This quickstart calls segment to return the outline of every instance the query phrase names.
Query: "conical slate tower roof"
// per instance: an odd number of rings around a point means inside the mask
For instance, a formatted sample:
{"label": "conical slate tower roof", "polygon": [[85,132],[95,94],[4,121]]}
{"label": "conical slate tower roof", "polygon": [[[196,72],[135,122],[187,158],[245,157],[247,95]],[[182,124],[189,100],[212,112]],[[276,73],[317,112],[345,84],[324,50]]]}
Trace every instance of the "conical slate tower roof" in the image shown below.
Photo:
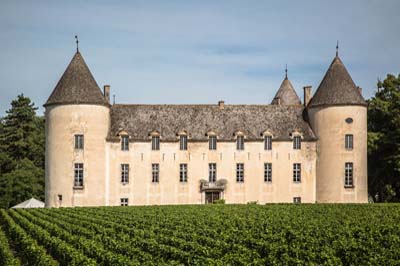
{"label": "conical slate tower roof", "polygon": [[109,104],[105,99],[100,89],[90,71],[79,51],[77,51],[55,88],[48,99],[44,106],[59,104],[86,104],[109,105]]}
{"label": "conical slate tower roof", "polygon": [[324,77],[322,81],[310,102],[308,106],[313,107],[324,105],[367,105],[363,97],[345,67],[339,56],[336,56],[332,62]]}
{"label": "conical slate tower roof", "polygon": [[301,102],[292,85],[288,78],[286,76],[282,83],[273,100],[272,100],[271,104],[278,105],[301,105]]}

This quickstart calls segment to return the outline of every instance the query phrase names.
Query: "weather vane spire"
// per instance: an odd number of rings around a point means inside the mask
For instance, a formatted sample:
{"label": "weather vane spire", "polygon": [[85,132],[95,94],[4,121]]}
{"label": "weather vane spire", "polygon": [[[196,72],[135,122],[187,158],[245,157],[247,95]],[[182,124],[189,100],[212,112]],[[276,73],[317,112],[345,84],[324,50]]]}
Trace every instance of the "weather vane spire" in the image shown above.
{"label": "weather vane spire", "polygon": [[287,64],[285,64],[285,76],[286,80],[288,77],[287,72],[288,74]]}
{"label": "weather vane spire", "polygon": [[339,43],[338,39],[337,41],[336,50],[336,57],[338,57]]}
{"label": "weather vane spire", "polygon": [[77,53],[79,53],[79,42],[78,37],[79,36],[75,35],[77,49]]}

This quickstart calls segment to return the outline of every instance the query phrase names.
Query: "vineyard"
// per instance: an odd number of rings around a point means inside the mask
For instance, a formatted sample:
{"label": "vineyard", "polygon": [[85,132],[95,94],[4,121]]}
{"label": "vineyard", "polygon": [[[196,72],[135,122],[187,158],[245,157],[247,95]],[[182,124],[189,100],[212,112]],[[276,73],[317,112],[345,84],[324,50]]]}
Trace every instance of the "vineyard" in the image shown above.
{"label": "vineyard", "polygon": [[260,205],[250,204],[244,205],[159,206],[135,207],[69,208],[63,209],[0,210],[0,265],[170,265],[400,265],[400,205],[395,204],[385,205]]}

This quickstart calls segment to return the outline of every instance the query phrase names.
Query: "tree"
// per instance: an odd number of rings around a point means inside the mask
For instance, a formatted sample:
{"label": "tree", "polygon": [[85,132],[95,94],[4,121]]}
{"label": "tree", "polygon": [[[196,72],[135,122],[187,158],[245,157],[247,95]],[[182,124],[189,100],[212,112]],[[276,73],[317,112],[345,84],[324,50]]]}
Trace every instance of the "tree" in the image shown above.
{"label": "tree", "polygon": [[378,89],[374,97],[368,101],[368,166],[369,188],[369,193],[380,201],[400,201],[400,75],[396,76],[389,74],[383,82],[379,81],[377,85]]}
{"label": "tree", "polygon": [[22,94],[12,101],[10,110],[6,111],[7,115],[1,120],[0,127],[0,207],[8,208],[13,204],[33,197],[44,198],[43,192],[44,190],[44,162],[45,146],[44,117],[36,117],[36,108],[29,98]]}

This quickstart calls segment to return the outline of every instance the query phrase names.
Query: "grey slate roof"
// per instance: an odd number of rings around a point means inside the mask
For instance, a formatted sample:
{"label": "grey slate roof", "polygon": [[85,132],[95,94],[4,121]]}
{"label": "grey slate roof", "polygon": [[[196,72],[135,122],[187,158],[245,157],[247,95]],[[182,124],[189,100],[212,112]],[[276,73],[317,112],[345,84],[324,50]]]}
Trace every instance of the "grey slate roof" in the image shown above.
{"label": "grey slate roof", "polygon": [[332,62],[324,77],[309,104],[308,107],[314,107],[324,105],[367,105],[365,101],[354,82],[349,74],[340,58],[337,55]]}
{"label": "grey slate roof", "polygon": [[301,105],[301,101],[295,91],[294,88],[291,83],[287,77],[286,76],[271,103],[271,104],[278,105]]}
{"label": "grey slate roof", "polygon": [[48,99],[44,106],[54,105],[55,104],[88,104],[109,105],[101,93],[100,89],[91,73],[82,56],[78,51],[72,59],[70,63]]}
{"label": "grey slate roof", "polygon": [[131,140],[146,141],[150,140],[149,134],[157,130],[161,135],[161,139],[165,141],[178,141],[177,133],[185,130],[188,134],[190,140],[207,140],[207,132],[211,131],[215,132],[220,140],[234,140],[234,134],[238,131],[242,131],[245,135],[247,140],[263,140],[262,133],[268,131],[273,134],[273,139],[280,140],[290,140],[290,134],[296,130],[302,133],[305,140],[315,140],[316,138],[308,123],[303,118],[303,113],[304,107],[300,105],[295,106],[269,105],[225,105],[224,109],[220,109],[218,105],[126,105],[116,104],[111,107],[111,125],[108,140],[118,140],[118,132],[125,131],[130,135]]}

